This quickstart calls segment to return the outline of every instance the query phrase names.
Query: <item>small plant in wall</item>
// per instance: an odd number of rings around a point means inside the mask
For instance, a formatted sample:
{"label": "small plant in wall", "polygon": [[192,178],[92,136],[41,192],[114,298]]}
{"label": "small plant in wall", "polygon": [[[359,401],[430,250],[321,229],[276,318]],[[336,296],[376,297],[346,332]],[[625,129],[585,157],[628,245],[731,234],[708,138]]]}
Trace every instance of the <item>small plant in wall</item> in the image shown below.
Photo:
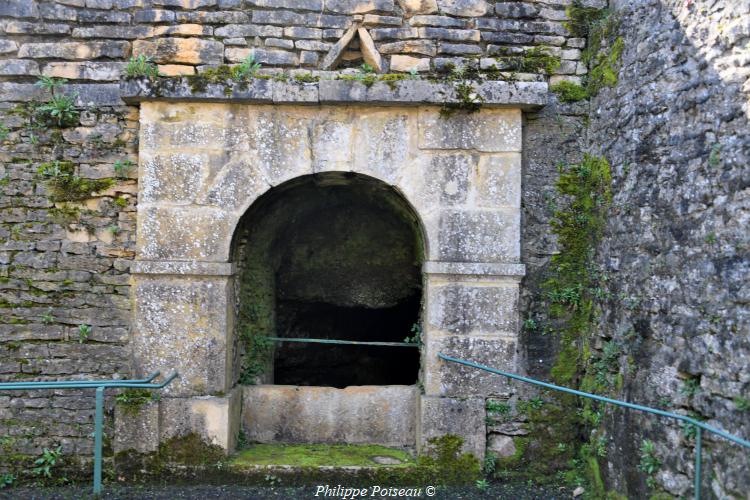
{"label": "small plant in wall", "polygon": [[648,487],[652,489],[656,488],[656,483],[655,476],[661,466],[661,461],[656,455],[655,446],[653,442],[649,440],[643,440],[640,449],[640,461],[638,466],[638,470],[648,475],[647,482]]}
{"label": "small plant in wall", "polygon": [[113,166],[113,169],[116,177],[121,178],[126,178],[129,172],[135,164],[129,159],[124,160],[116,160]]}
{"label": "small plant in wall", "polygon": [[[53,449],[44,448],[42,454],[34,462],[35,467],[31,468],[31,474],[41,478],[52,479],[54,470],[56,468],[62,463],[62,447],[58,446],[57,448]],[[61,482],[66,482],[66,478],[60,478]]]}
{"label": "small plant in wall", "polygon": [[155,78],[159,76],[158,68],[149,57],[142,55],[131,57],[125,69],[125,75],[130,78],[132,78],[144,76],[150,78]]}
{"label": "small plant in wall", "polygon": [[81,324],[78,328],[78,343],[85,343],[88,339],[92,331],[92,326],[85,324]]}
{"label": "small plant in wall", "polygon": [[414,323],[411,327],[410,331],[411,335],[404,338],[405,343],[415,344],[421,346],[422,344],[421,335],[422,337],[422,331],[420,323]]}
{"label": "small plant in wall", "polygon": [[75,100],[78,94],[63,94],[60,90],[67,80],[60,78],[56,78],[43,76],[37,81],[36,85],[41,87],[49,92],[51,96],[49,101],[39,104],[36,108],[36,112],[37,118],[48,125],[53,125],[59,127],[67,127],[77,125],[79,116],[79,112],[75,108]]}

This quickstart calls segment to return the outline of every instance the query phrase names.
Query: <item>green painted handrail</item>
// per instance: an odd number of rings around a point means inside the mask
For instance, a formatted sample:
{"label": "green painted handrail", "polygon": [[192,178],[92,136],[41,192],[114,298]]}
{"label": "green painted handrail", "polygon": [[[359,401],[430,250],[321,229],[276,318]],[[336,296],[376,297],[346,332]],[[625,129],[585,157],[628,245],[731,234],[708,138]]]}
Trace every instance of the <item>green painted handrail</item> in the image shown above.
{"label": "green painted handrail", "polygon": [[143,379],[130,379],[88,380],[71,380],[59,381],[55,380],[47,381],[10,382],[0,382],[0,388],[5,385],[11,385],[15,387],[20,386],[32,388],[51,383],[63,383],[67,385],[89,385],[93,383],[150,383],[161,373],[157,370],[147,378]]}
{"label": "green painted handrail", "polygon": [[637,404],[614,399],[564,387],[492,368],[484,365],[438,353],[438,357],[444,360],[467,366],[546,388],[619,406],[668,418],[679,420],[694,426],[696,432],[695,437],[695,466],[694,489],[694,499],[700,500],[701,490],[702,429],[745,447],[750,448],[750,441],[738,437],[687,416],[661,410]]}
{"label": "green painted handrail", "polygon": [[102,451],[104,404],[104,391],[108,388],[128,388],[151,389],[161,389],[170,383],[179,375],[175,371],[161,383],[151,383],[160,373],[156,372],[146,379],[120,380],[62,381],[37,381],[10,383],[0,383],[0,391],[7,390],[30,390],[53,389],[87,389],[92,388],[96,390],[95,395],[94,469],[93,490],[94,495],[100,495],[102,488]]}

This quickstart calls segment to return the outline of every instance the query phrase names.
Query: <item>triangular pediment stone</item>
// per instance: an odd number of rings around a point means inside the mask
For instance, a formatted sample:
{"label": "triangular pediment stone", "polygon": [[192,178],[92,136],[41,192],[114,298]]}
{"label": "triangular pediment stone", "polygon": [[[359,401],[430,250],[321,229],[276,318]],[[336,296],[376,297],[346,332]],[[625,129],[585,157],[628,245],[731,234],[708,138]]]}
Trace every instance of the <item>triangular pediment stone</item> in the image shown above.
{"label": "triangular pediment stone", "polygon": [[356,36],[360,39],[360,47],[365,63],[373,67],[376,72],[382,72],[382,59],[367,29],[362,27],[358,23],[354,23],[331,48],[322,61],[320,65],[320,69],[325,70],[332,70],[338,65],[346,49]]}

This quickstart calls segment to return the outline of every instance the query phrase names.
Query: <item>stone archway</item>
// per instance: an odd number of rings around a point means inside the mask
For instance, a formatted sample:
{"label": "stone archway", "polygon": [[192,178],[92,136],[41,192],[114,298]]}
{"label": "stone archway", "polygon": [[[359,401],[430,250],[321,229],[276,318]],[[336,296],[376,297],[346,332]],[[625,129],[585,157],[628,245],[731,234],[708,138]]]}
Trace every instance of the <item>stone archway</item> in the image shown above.
{"label": "stone archway", "polygon": [[521,110],[496,108],[442,118],[436,106],[306,106],[181,102],[142,102],[141,117],[137,258],[133,266],[134,319],[133,358],[137,374],[177,368],[181,378],[169,387],[152,418],[157,421],[156,441],[187,432],[198,432],[208,441],[232,450],[238,427],[241,396],[234,383],[235,358],[234,341],[232,240],[237,224],[249,206],[269,189],[295,177],[324,172],[354,172],[385,182],[403,195],[421,220],[425,237],[424,323],[421,384],[425,392],[417,397],[417,446],[430,437],[451,433],[465,436],[465,448],[482,457],[484,450],[484,398],[508,392],[501,379],[438,361],[437,351],[513,370],[516,366],[518,282],[524,271],[519,262],[520,216]]}

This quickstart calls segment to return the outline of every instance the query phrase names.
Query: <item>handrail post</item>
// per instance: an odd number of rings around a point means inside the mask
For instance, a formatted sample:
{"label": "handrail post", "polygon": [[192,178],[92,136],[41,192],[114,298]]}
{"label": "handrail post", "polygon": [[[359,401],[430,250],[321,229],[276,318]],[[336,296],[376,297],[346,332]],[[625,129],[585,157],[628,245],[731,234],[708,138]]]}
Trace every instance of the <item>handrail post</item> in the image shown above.
{"label": "handrail post", "polygon": [[694,491],[694,496],[695,500],[700,500],[701,492],[701,478],[702,444],[702,430],[700,426],[694,426],[696,430],[695,438],[696,442],[695,447],[695,452]]}
{"label": "handrail post", "polygon": [[102,455],[104,398],[104,386],[96,387],[95,429],[94,458],[94,483],[93,492],[95,496],[101,494],[102,486]]}

